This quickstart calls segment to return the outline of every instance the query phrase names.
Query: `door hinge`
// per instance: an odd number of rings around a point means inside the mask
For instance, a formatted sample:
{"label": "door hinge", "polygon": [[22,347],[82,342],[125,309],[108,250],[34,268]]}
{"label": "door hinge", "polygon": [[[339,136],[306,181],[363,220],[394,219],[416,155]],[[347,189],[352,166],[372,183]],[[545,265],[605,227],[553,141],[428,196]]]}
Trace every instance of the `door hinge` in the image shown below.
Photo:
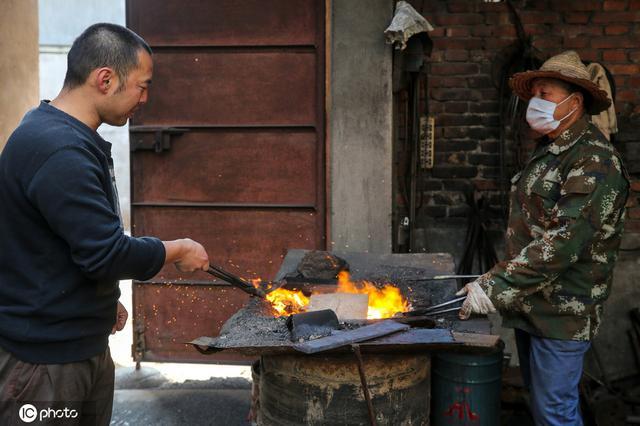
{"label": "door hinge", "polygon": [[130,151],[145,150],[152,150],[157,153],[160,153],[170,149],[172,136],[180,135],[188,131],[188,128],[170,127],[138,126],[130,126],[129,130],[130,134]]}

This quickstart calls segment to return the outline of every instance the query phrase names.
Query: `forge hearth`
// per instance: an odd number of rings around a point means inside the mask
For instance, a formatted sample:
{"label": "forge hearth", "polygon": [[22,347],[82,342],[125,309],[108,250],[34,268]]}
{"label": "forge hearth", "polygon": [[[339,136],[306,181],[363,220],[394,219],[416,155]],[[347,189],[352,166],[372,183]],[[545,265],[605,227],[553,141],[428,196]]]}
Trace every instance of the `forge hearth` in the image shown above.
{"label": "forge hearth", "polygon": [[[490,335],[490,323],[486,318],[458,321],[456,312],[442,314],[420,324],[430,324],[430,328],[405,326],[402,331],[354,344],[345,344],[322,353],[311,355],[300,352],[299,342],[293,342],[287,324],[287,316],[276,317],[269,301],[252,296],[247,304],[228,320],[217,337],[202,337],[190,342],[201,352],[231,351],[244,355],[260,357],[260,362],[254,369],[254,419],[260,425],[355,425],[370,424],[373,417],[378,425],[428,425],[431,393],[431,353],[456,352],[476,354],[494,352],[499,346],[499,337]],[[431,280],[433,276],[454,274],[453,258],[446,254],[402,254],[333,253],[349,262],[352,281],[365,280],[377,283],[393,283],[407,299],[413,310],[440,304],[454,298],[457,286],[454,280]],[[293,249],[287,255],[274,282],[294,273],[306,251]],[[317,293],[335,292],[336,286],[309,280],[287,283],[286,287]],[[350,337],[349,331],[375,323],[370,321],[342,322],[339,327]],[[332,335],[309,341],[315,343],[336,337]]]}

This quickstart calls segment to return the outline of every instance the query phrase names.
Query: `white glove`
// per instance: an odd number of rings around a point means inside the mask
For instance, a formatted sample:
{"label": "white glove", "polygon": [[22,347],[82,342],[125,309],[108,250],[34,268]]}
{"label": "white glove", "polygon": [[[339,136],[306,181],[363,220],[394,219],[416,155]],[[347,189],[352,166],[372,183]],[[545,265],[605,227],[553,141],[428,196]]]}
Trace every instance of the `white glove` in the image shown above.
{"label": "white glove", "polygon": [[469,318],[471,313],[482,314],[492,313],[496,312],[494,305],[476,280],[467,284],[461,290],[456,293],[457,296],[468,295],[464,301],[459,314],[460,319],[465,320]]}

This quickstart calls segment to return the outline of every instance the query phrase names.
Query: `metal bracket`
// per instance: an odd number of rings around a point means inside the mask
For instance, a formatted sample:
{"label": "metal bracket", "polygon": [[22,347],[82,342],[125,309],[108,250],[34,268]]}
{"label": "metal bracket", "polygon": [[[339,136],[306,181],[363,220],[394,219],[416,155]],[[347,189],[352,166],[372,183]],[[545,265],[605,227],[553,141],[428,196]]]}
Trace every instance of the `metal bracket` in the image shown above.
{"label": "metal bracket", "polygon": [[139,150],[152,150],[158,154],[171,148],[171,139],[172,135],[179,135],[188,131],[188,128],[168,127],[138,126],[130,126],[129,130],[131,134],[130,143],[130,150],[131,152]]}
{"label": "metal bracket", "polygon": [[132,350],[132,356],[135,362],[138,363],[143,359],[144,354],[146,350],[145,337],[144,335],[145,331],[145,327],[141,318],[135,322],[133,337]]}

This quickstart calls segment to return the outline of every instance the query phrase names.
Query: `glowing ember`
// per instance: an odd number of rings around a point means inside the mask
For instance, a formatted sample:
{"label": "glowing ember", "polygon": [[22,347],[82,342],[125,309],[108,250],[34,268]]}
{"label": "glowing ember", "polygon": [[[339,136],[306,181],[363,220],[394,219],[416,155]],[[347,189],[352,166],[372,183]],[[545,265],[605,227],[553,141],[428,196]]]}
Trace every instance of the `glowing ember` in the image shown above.
{"label": "glowing ember", "polygon": [[[338,275],[338,292],[345,293],[368,294],[369,298],[367,319],[373,319],[388,318],[393,316],[398,313],[409,311],[409,305],[406,299],[401,294],[400,289],[390,284],[386,284],[380,288],[370,282],[364,281],[355,283],[350,280],[350,276],[348,272],[344,271]],[[309,298],[304,295],[301,291],[294,291],[283,289],[277,289],[267,294],[267,299],[271,304],[276,316],[290,315],[296,313],[304,312],[309,302]]]}
{"label": "glowing ember", "polygon": [[294,291],[283,289],[277,289],[267,294],[266,298],[272,305],[272,307],[278,317],[280,316],[303,312],[309,303],[309,298],[304,295],[301,291]]}

